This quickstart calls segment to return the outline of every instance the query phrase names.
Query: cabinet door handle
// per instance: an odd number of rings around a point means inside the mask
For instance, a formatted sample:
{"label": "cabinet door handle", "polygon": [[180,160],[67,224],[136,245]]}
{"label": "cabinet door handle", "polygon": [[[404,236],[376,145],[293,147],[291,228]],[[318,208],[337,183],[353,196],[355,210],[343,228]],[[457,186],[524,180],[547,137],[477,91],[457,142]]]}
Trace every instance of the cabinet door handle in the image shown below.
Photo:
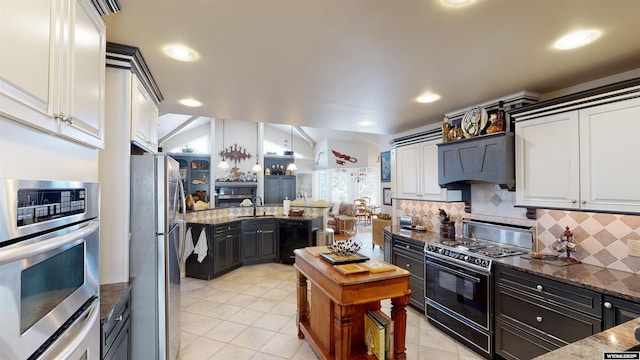
{"label": "cabinet door handle", "polygon": [[537,316],[536,319],[537,322],[541,323],[543,322],[543,318],[541,316]]}
{"label": "cabinet door handle", "polygon": [[605,308],[610,309],[612,308],[612,304],[609,302],[605,302],[604,305]]}
{"label": "cabinet door handle", "polygon": [[409,245],[405,245],[406,248],[409,249],[410,249],[410,246]]}
{"label": "cabinet door handle", "polygon": [[582,204],[587,204],[587,202],[588,201],[584,200],[583,199]]}
{"label": "cabinet door handle", "polygon": [[412,265],[407,263],[406,266],[408,268],[412,267],[410,266]]}
{"label": "cabinet door handle", "polygon": [[536,288],[538,291],[542,291],[543,290],[543,286],[541,285],[537,285]]}
{"label": "cabinet door handle", "polygon": [[123,316],[121,315],[120,315],[116,317],[115,320],[116,321],[121,321],[123,320]]}
{"label": "cabinet door handle", "polygon": [[573,204],[577,203],[577,200],[573,199],[571,201],[572,205]]}

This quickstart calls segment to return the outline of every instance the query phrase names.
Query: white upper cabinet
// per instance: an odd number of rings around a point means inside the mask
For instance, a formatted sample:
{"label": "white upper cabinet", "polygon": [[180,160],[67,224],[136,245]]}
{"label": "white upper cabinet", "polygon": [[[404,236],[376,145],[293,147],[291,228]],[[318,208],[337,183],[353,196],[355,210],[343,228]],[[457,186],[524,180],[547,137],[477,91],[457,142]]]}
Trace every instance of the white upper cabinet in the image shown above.
{"label": "white upper cabinet", "polygon": [[443,200],[443,193],[446,189],[441,189],[438,183],[438,156],[437,141],[428,141],[420,143],[398,147],[396,151],[396,197],[406,199],[431,200]]}
{"label": "white upper cabinet", "polygon": [[0,41],[3,49],[0,53],[0,111],[2,115],[25,124],[72,140],[94,148],[102,148],[104,143],[104,79],[106,32],[105,24],[89,0],[62,1],[50,0],[3,0],[0,15]]}
{"label": "white upper cabinet", "polygon": [[577,112],[568,112],[516,123],[516,204],[526,206],[538,206],[560,208],[578,208],[579,188],[579,167],[578,116]]}
{"label": "white upper cabinet", "polygon": [[640,187],[637,182],[640,177],[640,167],[634,158],[640,153],[640,142],[637,135],[640,131],[640,97],[602,105],[589,107],[562,113],[544,116],[516,123],[516,204],[523,206],[640,213]]}
{"label": "white upper cabinet", "polygon": [[152,152],[157,152],[158,142],[158,130],[157,126],[158,118],[158,109],[151,96],[138,78],[134,76],[132,86],[131,119],[132,123],[131,130],[131,141],[146,150]]}
{"label": "white upper cabinet", "polygon": [[630,212],[640,213],[640,152],[640,98],[579,110],[580,126],[580,199],[582,209]]}

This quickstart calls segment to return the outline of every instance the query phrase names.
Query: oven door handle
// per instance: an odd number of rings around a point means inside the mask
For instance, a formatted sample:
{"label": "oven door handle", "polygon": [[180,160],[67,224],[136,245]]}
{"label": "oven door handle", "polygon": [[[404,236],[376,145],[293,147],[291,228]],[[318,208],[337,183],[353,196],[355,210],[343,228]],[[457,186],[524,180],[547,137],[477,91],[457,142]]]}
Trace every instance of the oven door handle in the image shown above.
{"label": "oven door handle", "polygon": [[454,275],[462,277],[472,281],[476,283],[480,283],[480,279],[476,277],[471,276],[463,272],[440,265],[436,263],[427,261],[427,264],[438,268],[442,270],[443,271],[450,273]]}
{"label": "oven door handle", "polygon": [[65,347],[58,351],[56,350],[54,355],[54,359],[68,359],[73,355],[76,350],[80,348],[90,335],[93,328],[99,320],[99,308],[98,303],[94,303],[81,317],[83,318],[70,327],[81,325],[82,327],[74,338],[67,342],[62,342],[60,345]]}
{"label": "oven door handle", "polygon": [[13,249],[0,251],[0,265],[10,263],[15,261],[33,257],[67,245],[85,237],[97,231],[99,227],[99,221],[93,220],[83,227],[70,233],[55,237],[50,239],[32,243],[27,245],[17,247]]}

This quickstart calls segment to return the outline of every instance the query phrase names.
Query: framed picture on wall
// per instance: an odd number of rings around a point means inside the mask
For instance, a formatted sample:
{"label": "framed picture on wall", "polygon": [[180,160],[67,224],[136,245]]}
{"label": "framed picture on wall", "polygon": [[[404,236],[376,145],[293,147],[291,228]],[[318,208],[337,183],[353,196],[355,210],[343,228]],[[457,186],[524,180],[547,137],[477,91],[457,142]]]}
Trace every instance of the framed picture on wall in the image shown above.
{"label": "framed picture on wall", "polygon": [[383,205],[392,205],[391,188],[383,188]]}
{"label": "framed picture on wall", "polygon": [[391,170],[390,155],[390,151],[385,151],[387,152],[382,152],[380,155],[381,171],[381,182],[390,182],[391,180]]}

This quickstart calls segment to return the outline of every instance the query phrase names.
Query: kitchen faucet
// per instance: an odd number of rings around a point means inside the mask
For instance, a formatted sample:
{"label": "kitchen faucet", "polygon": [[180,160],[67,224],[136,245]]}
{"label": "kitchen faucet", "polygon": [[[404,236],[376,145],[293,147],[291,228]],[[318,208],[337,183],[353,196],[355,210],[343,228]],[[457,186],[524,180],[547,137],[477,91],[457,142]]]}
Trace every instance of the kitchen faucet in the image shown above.
{"label": "kitchen faucet", "polygon": [[256,214],[258,198],[260,201],[262,207],[264,204],[262,198],[259,196],[255,196],[255,198],[253,200],[253,216],[255,217],[257,216]]}

